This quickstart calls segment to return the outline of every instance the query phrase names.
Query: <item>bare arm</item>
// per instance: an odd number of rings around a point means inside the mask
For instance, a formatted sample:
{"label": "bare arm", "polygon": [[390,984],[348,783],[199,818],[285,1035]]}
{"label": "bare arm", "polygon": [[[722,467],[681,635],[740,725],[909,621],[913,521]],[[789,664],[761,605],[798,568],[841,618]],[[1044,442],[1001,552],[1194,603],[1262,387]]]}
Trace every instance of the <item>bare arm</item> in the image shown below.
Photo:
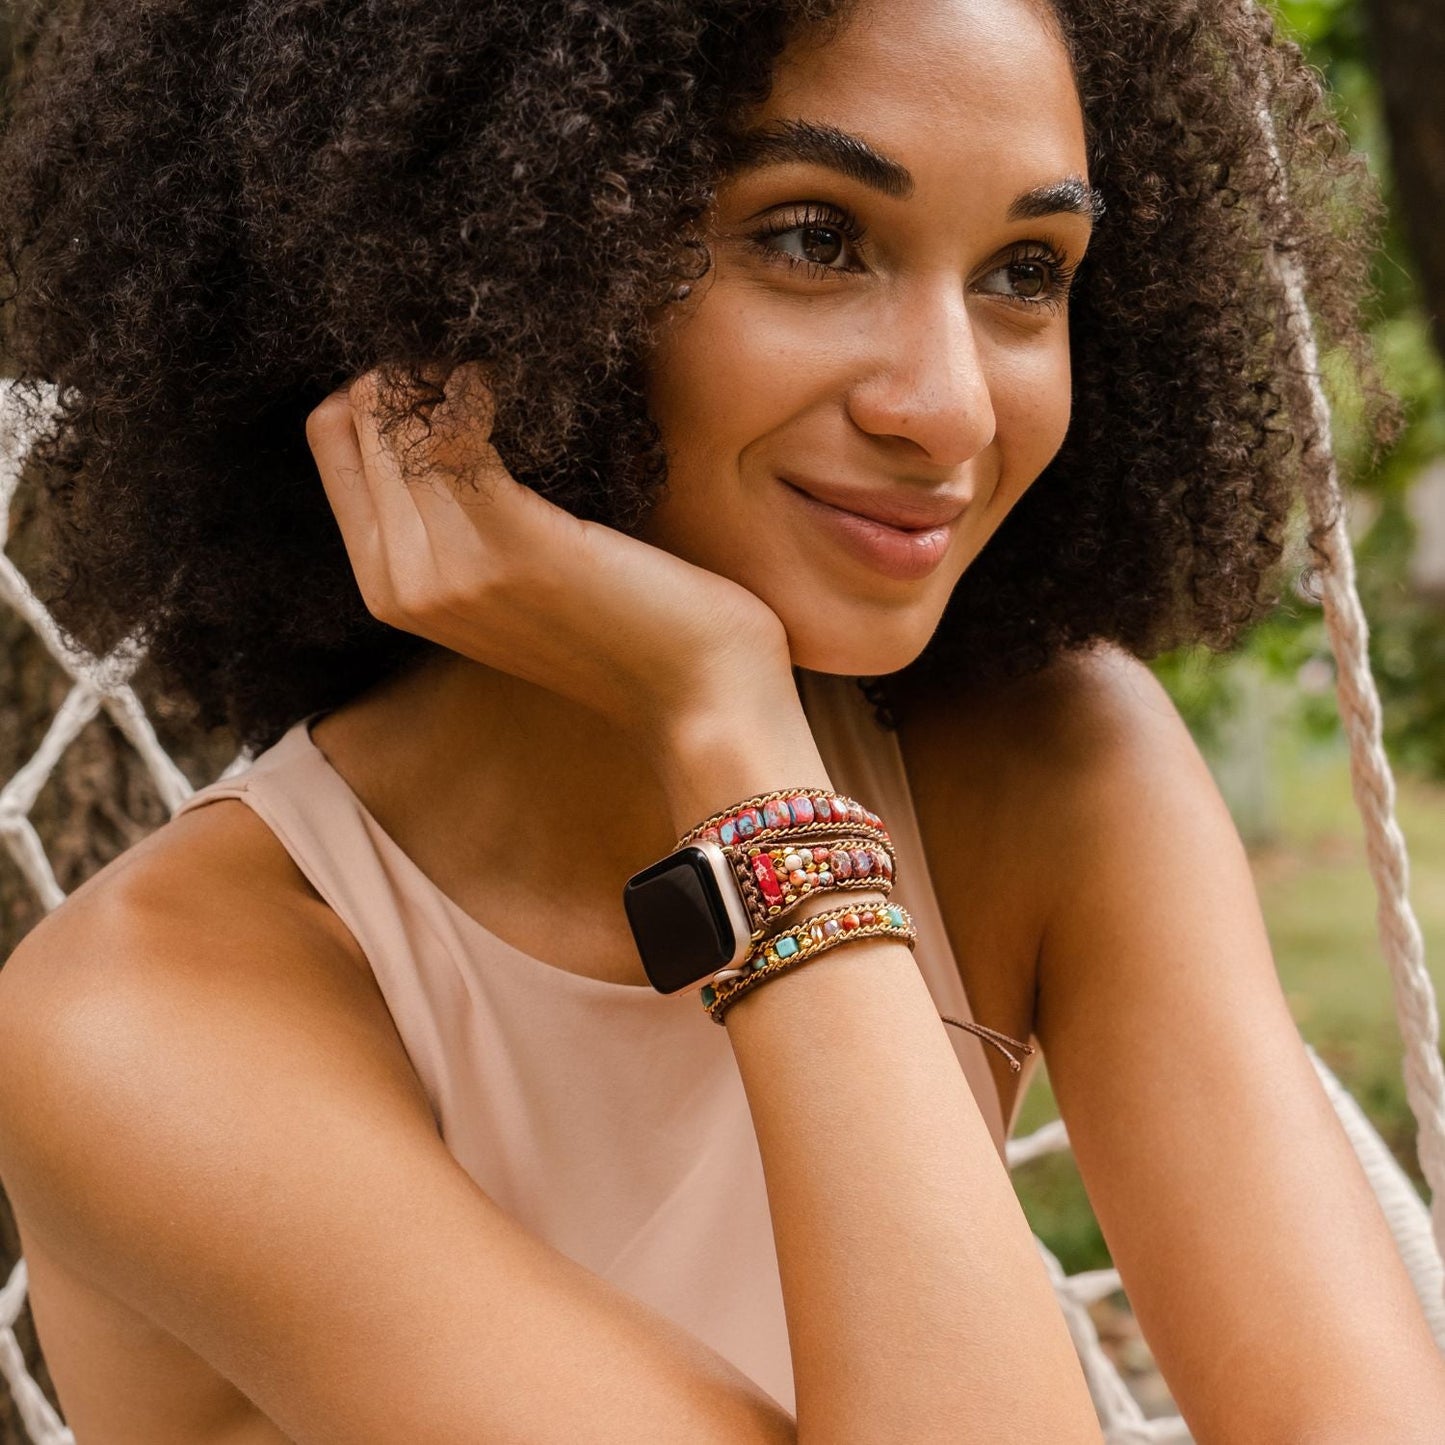
{"label": "bare arm", "polygon": [[[872,938],[845,946],[763,985],[731,1006],[726,1021],[749,1100],[765,1171],[789,1328],[796,1388],[798,1439],[807,1442],[983,1442],[1008,1437],[1058,1443],[1101,1439],[1079,1363],[1019,1204],[915,961],[905,944]],[[775,701],[732,725],[698,729],[678,744],[671,788],[679,834],[733,801],[781,786],[831,786],[802,717]],[[757,716],[771,719],[772,736],[761,737]],[[825,896],[810,912],[837,902]]]}
{"label": "bare arm", "polygon": [[1244,850],[1205,764],[1167,695],[1142,663],[1115,653],[1075,679],[1068,712],[1070,741],[1040,739],[1036,751],[1067,760],[1048,823],[1052,854],[1040,872],[1058,882],[1042,948],[1037,1032],[1084,1183],[1131,1301],[1182,1413],[1199,1442],[1419,1445],[1445,1438],[1445,1367],[1376,1200],[1306,1054],[1280,987]]}

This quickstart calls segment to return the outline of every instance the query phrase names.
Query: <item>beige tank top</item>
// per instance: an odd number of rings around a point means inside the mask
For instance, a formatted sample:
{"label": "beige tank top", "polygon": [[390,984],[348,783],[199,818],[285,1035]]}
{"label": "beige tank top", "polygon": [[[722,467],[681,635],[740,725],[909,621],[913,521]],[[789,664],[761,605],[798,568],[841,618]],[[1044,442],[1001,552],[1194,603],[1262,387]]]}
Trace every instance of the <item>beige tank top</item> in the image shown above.
{"label": "beige tank top", "polygon": [[[197,791],[177,813],[223,798],[240,798],[260,816],[363,949],[451,1153],[487,1195],[549,1244],[669,1317],[717,1350],[792,1412],[795,1398],[783,1303],[759,1149],[727,1032],[708,1019],[694,995],[664,997],[648,987],[593,979],[534,959],[492,934],[441,891],[379,826],[309,735],[318,712],[296,723],[242,772]],[[918,933],[915,957],[941,1015],[973,1021],[930,881],[901,752],[850,678],[799,671],[800,694],[830,779],[885,818],[894,842],[898,876],[892,897],[912,911]],[[1002,1156],[1006,1134],[995,1085],[977,1035],[945,1028]],[[1037,1053],[1023,1059],[1021,1100]]]}

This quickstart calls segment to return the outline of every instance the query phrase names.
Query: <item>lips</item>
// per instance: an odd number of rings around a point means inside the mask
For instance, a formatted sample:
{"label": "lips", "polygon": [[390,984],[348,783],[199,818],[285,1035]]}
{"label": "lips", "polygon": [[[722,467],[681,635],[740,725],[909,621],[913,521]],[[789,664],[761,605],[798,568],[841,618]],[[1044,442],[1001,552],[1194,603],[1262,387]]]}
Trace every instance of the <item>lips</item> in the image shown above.
{"label": "lips", "polygon": [[880,521],[851,508],[869,507],[895,519],[917,520],[920,500],[936,516],[943,513],[939,494],[909,499],[915,504],[904,509],[895,498],[882,498],[876,493],[828,488],[826,493],[847,503],[841,507],[781,477],[782,489],[777,520],[782,526],[805,526],[811,551],[814,537],[829,539],[842,555],[900,583],[915,584],[937,572],[952,550],[953,541],[961,525],[961,507],[955,500],[947,503],[951,521],[904,529],[887,521]]}
{"label": "lips", "polygon": [[969,499],[937,493],[930,494],[885,492],[835,487],[809,480],[781,477],[784,484],[828,505],[905,533],[931,531],[952,522],[966,509]]}

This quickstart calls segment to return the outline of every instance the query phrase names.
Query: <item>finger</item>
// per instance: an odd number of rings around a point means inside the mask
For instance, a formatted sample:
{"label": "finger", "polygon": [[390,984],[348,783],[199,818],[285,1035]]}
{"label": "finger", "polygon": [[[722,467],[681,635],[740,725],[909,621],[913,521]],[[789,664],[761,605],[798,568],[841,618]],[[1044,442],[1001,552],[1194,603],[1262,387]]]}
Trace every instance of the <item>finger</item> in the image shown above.
{"label": "finger", "polygon": [[422,585],[431,562],[425,528],[415,506],[395,441],[381,435],[376,405],[377,375],[373,370],[354,381],[349,390],[357,446],[377,530],[377,548],[388,584],[394,596],[409,592],[411,584]]}
{"label": "finger", "polygon": [[354,414],[346,387],[332,393],[306,417],[306,436],[331,509],[336,518],[351,565],[359,581],[374,574],[379,563],[378,524],[356,431]]}
{"label": "finger", "polygon": [[425,527],[438,566],[454,576],[477,564],[479,543],[493,567],[521,556],[545,555],[558,529],[577,524],[574,518],[515,479],[490,439],[496,404],[483,369],[476,363],[465,363],[453,369],[445,385],[445,400],[431,413],[432,430],[417,453],[430,463],[416,481],[408,483],[411,499]]}

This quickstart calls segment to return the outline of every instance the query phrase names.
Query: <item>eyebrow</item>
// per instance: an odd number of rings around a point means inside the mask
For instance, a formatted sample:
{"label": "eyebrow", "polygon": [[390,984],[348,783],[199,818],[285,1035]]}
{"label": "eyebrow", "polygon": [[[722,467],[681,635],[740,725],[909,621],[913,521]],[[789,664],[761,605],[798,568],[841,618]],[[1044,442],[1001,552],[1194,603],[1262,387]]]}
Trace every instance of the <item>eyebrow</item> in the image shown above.
{"label": "eyebrow", "polygon": [[[780,120],[734,135],[724,149],[726,170],[799,162],[827,167],[895,199],[907,199],[915,188],[914,177],[904,165],[871,146],[859,136],[827,124],[798,120]],[[1104,212],[1103,196],[1080,176],[1071,176],[1033,188],[1015,197],[1006,211],[1008,221],[1035,219],[1057,214],[1078,214],[1095,223]]]}

